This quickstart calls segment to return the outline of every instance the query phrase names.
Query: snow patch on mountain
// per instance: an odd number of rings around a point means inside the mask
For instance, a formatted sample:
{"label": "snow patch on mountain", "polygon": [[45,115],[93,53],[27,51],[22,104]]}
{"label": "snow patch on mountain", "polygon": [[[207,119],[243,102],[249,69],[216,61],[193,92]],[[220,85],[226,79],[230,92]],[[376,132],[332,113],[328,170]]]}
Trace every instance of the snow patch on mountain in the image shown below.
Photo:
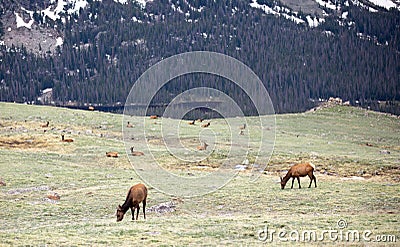
{"label": "snow patch on mountain", "polygon": [[[281,15],[287,19],[288,19],[298,24],[302,23],[306,22],[305,21],[295,16],[287,14],[287,13],[280,13],[280,10],[284,10],[285,9],[278,6],[274,6],[276,7],[272,8],[269,6],[264,4],[260,4],[256,1],[258,0],[253,0],[251,4],[250,2],[250,6],[254,8],[260,9],[263,11],[267,14],[271,14],[277,16],[281,16]],[[286,12],[286,8],[285,11]]]}
{"label": "snow patch on mountain", "polygon": [[[47,17],[53,21],[57,20],[61,18],[61,14],[65,13],[70,14],[79,14],[80,9],[84,8],[88,6],[88,2],[85,0],[58,0],[56,6],[51,5],[49,6],[45,9],[41,11],[39,11],[43,16],[43,21]],[[51,0],[50,3],[55,3],[55,0]],[[66,7],[71,7],[67,9],[66,8]]]}
{"label": "snow patch on mountain", "polygon": [[[362,8],[366,9],[371,12],[378,12],[378,9],[374,8],[373,6],[380,7],[389,10],[393,8],[399,10],[400,12],[400,3],[399,1],[385,0],[368,0],[368,1],[372,6],[366,3],[358,0],[350,0],[353,4]],[[348,6],[349,4],[348,2],[344,3]]]}
{"label": "snow patch on mountain", "polygon": [[180,6],[175,6],[175,4],[171,4],[171,9],[172,7],[173,11],[178,12],[182,14],[184,13],[181,8]]}
{"label": "snow patch on mountain", "polygon": [[[281,16],[298,24],[301,24],[306,22],[306,21],[298,17],[296,12],[292,12],[290,9],[279,6],[270,7],[270,6],[264,4],[260,4],[256,1],[258,0],[253,0],[250,4],[251,7],[255,8],[260,9],[266,13],[267,14],[271,14],[277,16]],[[307,15],[306,17],[307,23],[311,28],[316,27],[326,20],[323,18],[312,17],[311,15]]]}
{"label": "snow patch on mountain", "polygon": [[312,17],[309,15],[306,16],[306,17],[308,25],[311,27],[316,27],[320,25],[321,23],[325,21],[326,20],[322,18]]}
{"label": "snow patch on mountain", "polygon": [[[122,4],[127,4],[129,1],[138,3],[142,8],[145,8],[147,3],[150,2],[154,1],[152,0],[114,0],[114,2]],[[97,0],[100,1],[102,0]]]}
{"label": "snow patch on mountain", "polygon": [[336,6],[335,3],[334,3],[329,0],[325,1],[326,0],[315,0],[320,6],[330,9],[334,10],[338,9],[336,8],[341,6],[340,5]]}
{"label": "snow patch on mountain", "polygon": [[17,28],[24,27],[29,28],[27,29],[31,29],[32,27],[32,23],[33,25],[34,21],[31,16],[31,20],[30,18],[29,22],[25,22],[23,18],[17,13],[16,12],[14,13],[16,17]]}
{"label": "snow patch on mountain", "polygon": [[200,8],[196,8],[191,5],[187,0],[183,0],[183,1],[192,11],[197,12],[202,12],[202,10],[206,7],[202,6]]}
{"label": "snow patch on mountain", "polygon": [[398,8],[396,9],[400,10],[400,8],[399,4],[395,4],[393,1],[389,0],[367,0],[370,2],[375,5],[386,9],[389,10],[392,8]]}
{"label": "snow patch on mountain", "polygon": [[143,7],[141,8],[145,8],[147,3],[150,2],[154,1],[152,0],[133,0],[136,2],[141,6]]}
{"label": "snow patch on mountain", "polygon": [[[86,0],[68,0],[71,5],[72,3],[72,8],[68,9],[67,13],[70,14],[79,14],[79,10],[87,7],[88,3]],[[61,1],[63,0],[59,0],[59,2]]]}
{"label": "snow patch on mountain", "polygon": [[54,45],[58,46],[62,46],[63,42],[63,38],[62,37],[58,37],[57,39],[56,37],[56,44]]}

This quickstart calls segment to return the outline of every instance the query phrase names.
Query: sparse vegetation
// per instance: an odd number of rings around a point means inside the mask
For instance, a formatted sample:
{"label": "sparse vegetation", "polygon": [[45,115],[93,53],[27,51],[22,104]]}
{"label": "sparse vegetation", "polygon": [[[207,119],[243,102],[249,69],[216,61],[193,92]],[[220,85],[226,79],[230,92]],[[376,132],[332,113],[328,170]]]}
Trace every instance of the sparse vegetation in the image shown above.
{"label": "sparse vegetation", "polygon": [[[137,245],[151,246],[226,245],[264,245],[258,238],[258,233],[267,226],[274,230],[324,230],[337,229],[337,222],[343,218],[348,224],[346,230],[372,231],[371,239],[381,234],[396,236],[397,244],[400,239],[399,225],[400,151],[400,119],[392,116],[352,107],[336,106],[305,113],[277,115],[276,138],[275,149],[270,162],[261,177],[254,182],[249,182],[249,170],[242,171],[223,188],[201,197],[177,198],[163,194],[148,184],[148,190],[146,220],[131,221],[129,216],[117,224],[115,217],[116,206],[125,199],[127,190],[133,185],[142,181],[129,163],[121,133],[122,125],[126,124],[120,115],[91,111],[81,111],[50,107],[0,103],[0,180],[6,185],[0,187],[0,245],[38,245],[61,246],[91,245],[98,246]],[[154,140],[150,144],[158,148],[155,154],[166,168],[178,174],[204,175],[219,165],[218,160],[225,156],[224,147],[229,145],[223,137],[224,130],[219,141],[221,153],[213,153],[209,159],[196,163],[177,163],[163,149],[160,141]],[[292,164],[310,161],[316,166],[315,175],[318,181],[318,187],[280,190],[279,178]],[[197,130],[203,130],[199,124],[192,126],[183,121],[180,126],[186,130],[182,134],[187,144],[195,150],[199,142],[189,138]],[[221,119],[213,119],[208,130],[223,128],[227,123]],[[333,242],[328,239],[312,244],[342,245],[348,242]],[[64,143],[59,140],[63,132],[75,140],[71,143]],[[104,154],[110,150],[118,152],[120,156],[114,159],[106,158]],[[51,122],[46,132],[38,123]],[[133,116],[131,123],[135,125],[143,120]],[[279,242],[275,239],[278,244],[298,244],[298,242]],[[145,160],[151,158],[146,155],[134,158]],[[151,120],[146,128],[155,128]],[[252,153],[249,158],[250,163],[256,158]],[[57,200],[52,199],[48,195],[58,195]],[[349,242],[357,245],[365,242]]]}

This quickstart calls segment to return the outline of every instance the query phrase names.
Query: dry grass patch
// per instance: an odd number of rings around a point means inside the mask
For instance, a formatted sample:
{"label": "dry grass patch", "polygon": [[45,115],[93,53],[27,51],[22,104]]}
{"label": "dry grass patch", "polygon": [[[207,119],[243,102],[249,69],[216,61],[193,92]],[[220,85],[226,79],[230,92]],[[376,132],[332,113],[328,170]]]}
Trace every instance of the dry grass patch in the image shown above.
{"label": "dry grass patch", "polygon": [[18,150],[25,150],[31,152],[53,152],[62,154],[71,153],[74,151],[74,147],[72,145],[68,145],[60,141],[60,137],[50,134],[46,135],[34,133],[32,134],[20,134],[5,136],[0,136],[0,148]]}

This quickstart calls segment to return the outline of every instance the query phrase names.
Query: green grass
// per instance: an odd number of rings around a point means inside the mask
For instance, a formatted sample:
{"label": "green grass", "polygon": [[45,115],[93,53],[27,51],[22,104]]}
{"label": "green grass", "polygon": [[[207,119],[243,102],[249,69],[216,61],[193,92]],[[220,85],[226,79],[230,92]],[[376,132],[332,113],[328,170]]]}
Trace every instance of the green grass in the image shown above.
{"label": "green grass", "polygon": [[[349,224],[345,230],[372,231],[371,239],[381,235],[396,235],[397,245],[400,240],[399,222],[400,188],[400,119],[383,114],[350,107],[339,107],[327,108],[314,112],[276,115],[276,143],[270,162],[262,175],[254,182],[249,182],[249,171],[241,172],[221,189],[200,197],[177,198],[166,195],[149,185],[148,207],[172,200],[176,202],[176,212],[160,214],[148,211],[146,221],[140,213],[138,222],[132,222],[129,211],[122,222],[116,222],[115,209],[118,204],[122,204],[130,186],[142,181],[136,174],[127,157],[121,131],[125,119],[120,115],[97,112],[81,111],[50,107],[0,103],[0,179],[8,185],[0,187],[0,245],[100,246],[137,245],[150,246],[227,245],[240,246],[244,245],[257,246],[269,243],[269,239],[263,242],[258,239],[258,232],[265,228],[276,231],[339,230],[336,223],[342,218]],[[184,147],[195,150],[200,132],[203,138],[217,136],[217,144],[214,151],[204,154],[194,151],[193,155],[206,156],[204,160],[194,163],[181,161],[169,155],[158,138],[156,131],[164,120],[146,121],[145,129],[155,136],[150,145],[161,165],[175,174],[201,176],[215,169],[227,155],[230,139],[225,120],[211,120],[210,130],[206,132],[199,126],[190,126],[181,121],[180,133]],[[289,189],[281,190],[278,176],[284,174],[291,164],[311,160],[316,166],[317,188],[307,188],[310,179],[302,178],[302,189]],[[302,243],[306,245],[347,245],[345,241],[330,241],[328,237],[323,241]],[[248,127],[252,137],[250,147],[256,147],[261,134],[260,129]],[[59,141],[61,132],[74,139],[74,143],[63,143]],[[120,157],[116,159],[104,157],[106,151],[119,151]],[[46,196],[55,191],[61,197],[59,201],[49,201]],[[274,245],[295,245],[300,243],[291,241],[280,242],[275,235]],[[45,133],[39,125],[48,120],[51,125]],[[143,122],[142,118],[130,117],[132,124],[139,125]],[[132,141],[139,151],[145,145],[139,141]],[[147,154],[134,162],[145,162],[151,159]],[[349,243],[355,245],[371,244],[363,241]],[[184,151],[176,148],[177,155],[185,155]],[[255,160],[255,153],[250,153],[249,160]],[[391,154],[381,154],[380,150],[388,150]],[[257,118],[247,118],[250,123]],[[176,120],[166,120],[171,125]]]}

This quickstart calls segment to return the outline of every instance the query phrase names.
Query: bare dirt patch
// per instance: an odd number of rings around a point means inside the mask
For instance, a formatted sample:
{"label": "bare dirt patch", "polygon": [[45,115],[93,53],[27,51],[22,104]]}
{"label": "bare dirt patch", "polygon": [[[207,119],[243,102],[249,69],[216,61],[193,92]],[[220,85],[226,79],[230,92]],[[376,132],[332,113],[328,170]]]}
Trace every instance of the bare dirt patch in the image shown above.
{"label": "bare dirt patch", "polygon": [[41,148],[46,148],[50,145],[49,144],[46,139],[42,138],[33,137],[25,136],[8,136],[10,137],[4,136],[6,137],[0,137],[0,147],[11,148],[25,149],[38,148],[43,149]]}
{"label": "bare dirt patch", "polygon": [[[6,11],[2,18],[5,30],[3,39],[6,46],[11,48],[12,46],[19,47],[24,46],[27,50],[34,53],[38,55],[50,55],[55,54],[57,46],[57,38],[62,37],[61,33],[57,32],[54,28],[50,28],[39,26],[35,22],[30,29],[23,27],[17,27],[15,15],[16,12]],[[25,13],[18,11],[20,16],[24,16]],[[26,23],[30,21],[30,18],[24,18]]]}

